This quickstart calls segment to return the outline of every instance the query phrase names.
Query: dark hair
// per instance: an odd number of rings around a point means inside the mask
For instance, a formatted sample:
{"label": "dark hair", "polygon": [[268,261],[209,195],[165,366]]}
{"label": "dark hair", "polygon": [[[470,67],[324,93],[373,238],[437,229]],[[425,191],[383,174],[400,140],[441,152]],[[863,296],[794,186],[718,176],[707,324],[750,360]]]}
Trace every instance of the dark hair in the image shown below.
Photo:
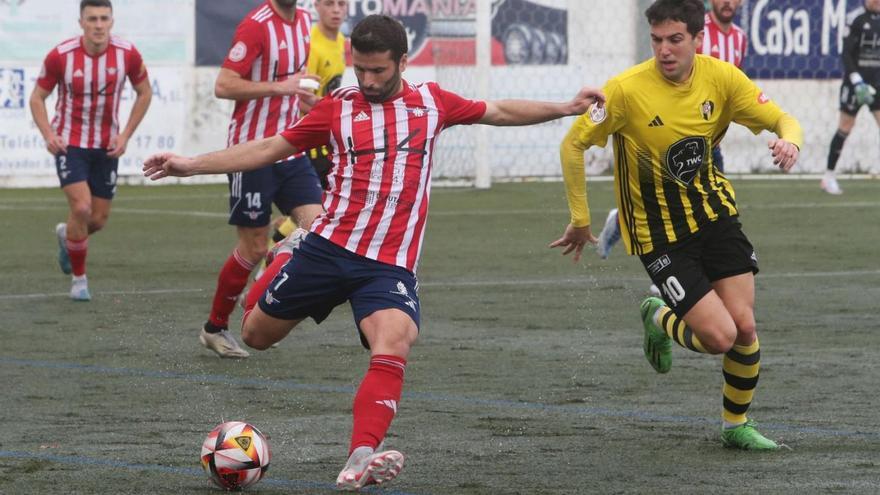
{"label": "dark hair", "polygon": [[655,25],[669,20],[683,22],[687,25],[687,30],[692,36],[696,36],[704,28],[705,14],[705,6],[703,0],[657,0],[644,12],[650,25]]}
{"label": "dark hair", "polygon": [[113,8],[110,0],[81,0],[80,5],[80,12],[81,14],[86,7],[106,7],[112,10]]}
{"label": "dark hair", "polygon": [[365,54],[391,51],[392,58],[396,63],[400,62],[402,56],[408,52],[408,39],[404,28],[400,22],[391,17],[384,15],[369,15],[356,24],[352,32],[350,38],[353,49]]}

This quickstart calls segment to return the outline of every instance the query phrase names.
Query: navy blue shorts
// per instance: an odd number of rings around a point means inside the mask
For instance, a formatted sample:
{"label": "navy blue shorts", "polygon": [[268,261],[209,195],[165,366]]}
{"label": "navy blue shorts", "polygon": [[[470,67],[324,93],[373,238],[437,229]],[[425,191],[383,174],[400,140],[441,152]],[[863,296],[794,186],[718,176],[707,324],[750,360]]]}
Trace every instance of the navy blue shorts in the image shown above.
{"label": "navy blue shorts", "polygon": [[[401,267],[369,259],[351,252],[311,232],[305,238],[290,260],[272,281],[263,297],[259,301],[259,306],[266,315],[285,320],[298,320],[310,317],[317,323],[322,322],[336,306],[349,300],[356,325],[360,328],[360,321],[376,311],[386,309],[398,309],[409,315],[418,327],[420,323],[420,308],[417,279],[413,273]],[[360,337],[364,347],[370,348],[361,332]]]}
{"label": "navy blue shorts", "polygon": [[230,208],[229,224],[244,227],[262,227],[270,224],[273,202],[283,214],[287,215],[296,207],[309,204],[320,204],[322,200],[322,191],[320,181],[308,157],[304,156],[251,171],[228,174],[230,196],[229,200]]}
{"label": "navy blue shorts", "polygon": [[62,188],[70,184],[87,181],[92,195],[104,199],[112,200],[115,196],[117,179],[118,159],[108,157],[106,149],[91,149],[68,146],[66,154],[60,154],[55,156],[56,170]]}

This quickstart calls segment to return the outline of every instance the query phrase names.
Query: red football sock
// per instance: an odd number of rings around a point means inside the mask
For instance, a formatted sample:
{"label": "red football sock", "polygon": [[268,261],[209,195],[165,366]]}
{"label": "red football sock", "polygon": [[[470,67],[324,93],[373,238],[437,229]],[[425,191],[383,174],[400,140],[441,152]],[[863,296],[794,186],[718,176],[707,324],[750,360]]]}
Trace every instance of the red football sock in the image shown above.
{"label": "red football sock", "polygon": [[271,282],[292,256],[291,253],[285,252],[276,255],[270,265],[268,265],[258,279],[253,282],[246,295],[245,310],[246,315],[254,308],[259,300],[263,295]]}
{"label": "red football sock", "polygon": [[371,360],[369,368],[355,395],[353,407],[353,428],[350,446],[349,455],[356,448],[362,446],[368,446],[375,449],[382,441],[396,413],[401,394],[406,364],[406,359],[389,355],[374,355]]}
{"label": "red football sock", "polygon": [[222,328],[228,328],[229,317],[235,306],[237,299],[247,284],[249,276],[255,265],[242,257],[236,248],[226,261],[218,277],[218,281],[214,296],[209,320],[212,324]]}
{"label": "red football sock", "polygon": [[80,240],[73,240],[67,237],[66,246],[72,269],[72,274],[75,276],[81,276],[86,274],[86,260],[88,244],[88,236],[84,239]]}

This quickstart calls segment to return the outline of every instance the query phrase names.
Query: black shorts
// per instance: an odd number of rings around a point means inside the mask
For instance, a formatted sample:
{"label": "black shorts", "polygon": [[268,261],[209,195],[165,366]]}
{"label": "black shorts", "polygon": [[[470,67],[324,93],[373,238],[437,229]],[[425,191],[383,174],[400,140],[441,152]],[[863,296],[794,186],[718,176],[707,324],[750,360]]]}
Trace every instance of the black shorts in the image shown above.
{"label": "black shorts", "polygon": [[711,282],[749,272],[758,273],[757,258],[753,246],[742,231],[740,223],[736,217],[720,217],[719,219],[704,226],[695,234],[660,251],[655,251],[640,257],[652,281],[660,290],[663,298],[677,316],[682,317],[704,296],[712,290]]}
{"label": "black shorts", "polygon": [[[854,85],[850,82],[848,78],[844,78],[840,90],[840,111],[855,117],[861,106],[856,103],[855,98],[855,92]],[[874,102],[868,107],[872,112],[880,110],[880,97],[875,97]]]}

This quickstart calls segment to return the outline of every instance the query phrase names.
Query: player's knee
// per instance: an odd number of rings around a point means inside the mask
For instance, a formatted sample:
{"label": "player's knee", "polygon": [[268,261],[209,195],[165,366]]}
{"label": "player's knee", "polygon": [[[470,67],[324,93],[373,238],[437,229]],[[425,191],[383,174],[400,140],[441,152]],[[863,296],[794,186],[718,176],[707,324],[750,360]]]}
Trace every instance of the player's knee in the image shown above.
{"label": "player's knee", "polygon": [[241,243],[239,246],[239,254],[252,263],[256,263],[265,257],[268,251],[268,241],[263,238],[262,242],[253,242]]}
{"label": "player's knee", "polygon": [[269,341],[258,329],[255,324],[249,324],[247,319],[243,323],[241,334],[242,341],[248,346],[257,350],[265,350],[269,348],[273,342]]}
{"label": "player's knee", "polygon": [[725,353],[733,347],[737,337],[737,328],[733,325],[721,325],[699,336],[699,338],[705,349],[711,354],[720,354]]}
{"label": "player's knee", "polygon": [[104,214],[96,217],[92,217],[89,222],[88,227],[89,233],[91,234],[101,230],[105,227],[108,220],[108,215]]}
{"label": "player's knee", "polygon": [[79,221],[84,224],[89,224],[91,220],[92,211],[92,207],[90,201],[78,201],[71,205],[71,214]]}

